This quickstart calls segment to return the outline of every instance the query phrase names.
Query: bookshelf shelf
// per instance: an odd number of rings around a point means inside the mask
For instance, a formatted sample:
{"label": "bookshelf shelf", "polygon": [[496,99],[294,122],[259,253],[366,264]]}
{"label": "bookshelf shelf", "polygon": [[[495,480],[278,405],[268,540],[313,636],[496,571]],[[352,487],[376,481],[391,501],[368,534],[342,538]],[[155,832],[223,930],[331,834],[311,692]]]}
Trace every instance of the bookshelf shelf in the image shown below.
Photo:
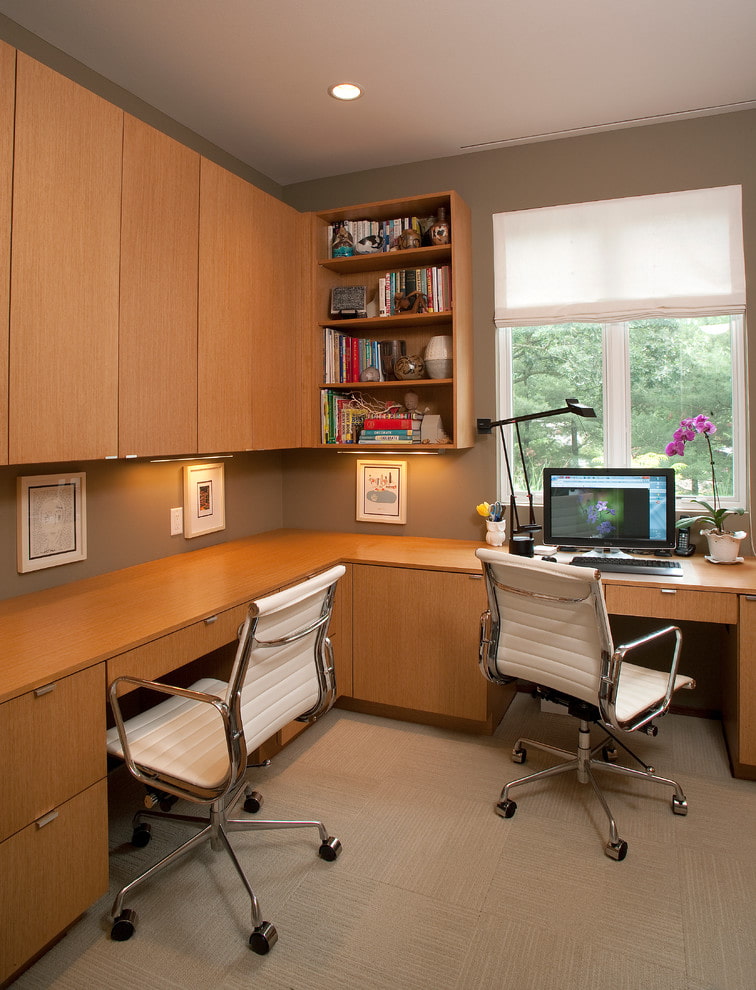
{"label": "bookshelf shelf", "polygon": [[453,315],[451,310],[436,312],[363,318],[359,319],[343,319],[319,322],[321,328],[329,327],[347,332],[365,330],[370,336],[391,336],[391,331],[402,328],[422,328],[431,323],[441,325],[450,325],[453,321]]}
{"label": "bookshelf shelf", "polygon": [[319,266],[332,272],[343,274],[370,272],[393,269],[410,268],[419,268],[448,263],[451,257],[451,246],[430,246],[420,248],[359,255],[343,258],[325,258],[318,261]]}
{"label": "bookshelf shelf", "polygon": [[[455,191],[334,209],[310,214],[311,228],[312,313],[311,328],[306,340],[303,360],[312,399],[305,413],[303,444],[320,449],[413,451],[469,448],[474,444],[474,423],[472,413],[472,315],[470,210]],[[324,424],[350,394],[373,407],[402,405],[408,391],[419,394],[418,410],[439,416],[450,444],[359,444],[352,442],[326,442]],[[325,381],[326,368],[334,368],[333,340],[341,335],[351,339],[351,347],[359,349],[360,365],[375,365],[380,342],[403,339],[406,354],[423,356],[431,337],[442,335],[452,337],[453,377],[377,381]],[[449,244],[353,255],[349,257],[330,257],[330,226],[349,220],[389,221],[398,218],[418,218],[423,231],[444,208],[451,232]],[[386,283],[386,302],[393,302],[394,275],[389,289],[388,273],[408,271],[420,269],[444,269],[444,293],[439,289],[439,302],[451,298],[451,306],[439,312],[377,314],[384,303],[383,279]],[[364,286],[369,316],[357,319],[329,319],[332,289],[339,287]],[[337,356],[335,370],[328,371],[329,378],[359,364]],[[328,430],[328,438],[352,435]],[[435,300],[436,275],[433,271],[433,296]],[[350,341],[337,345],[349,349]],[[425,279],[431,291],[430,274]]]}
{"label": "bookshelf shelf", "polygon": [[325,383],[320,386],[321,389],[352,391],[362,390],[371,392],[375,390],[404,388],[405,391],[418,388],[422,389],[428,387],[454,385],[454,378],[447,379],[416,379],[394,380],[379,382],[339,382]]}

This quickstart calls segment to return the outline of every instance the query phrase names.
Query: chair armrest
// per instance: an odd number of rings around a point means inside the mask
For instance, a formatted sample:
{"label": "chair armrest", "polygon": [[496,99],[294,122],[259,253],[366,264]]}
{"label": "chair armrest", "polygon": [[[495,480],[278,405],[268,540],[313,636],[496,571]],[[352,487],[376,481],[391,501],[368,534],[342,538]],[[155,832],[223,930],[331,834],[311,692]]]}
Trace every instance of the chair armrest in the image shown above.
{"label": "chair armrest", "polygon": [[[153,784],[157,775],[147,773],[138,766],[133,757],[118,697],[119,684],[126,683],[136,687],[143,687],[166,695],[183,698],[214,707],[220,716],[227,745],[229,760],[229,779],[233,779],[237,772],[239,760],[235,757],[234,746],[241,734],[241,729],[235,726],[232,712],[225,700],[213,695],[159,682],[124,675],[115,679],[109,687],[109,698],[113,711],[124,760],[133,776],[146,784]],[[174,788],[164,785],[165,789],[182,797],[192,797],[180,788]]]}
{"label": "chair armrest", "polygon": [[[644,727],[657,716],[665,712],[669,706],[674,689],[678,670],[682,638],[681,630],[675,626],[668,626],[650,633],[628,643],[618,646],[605,665],[606,669],[601,678],[600,701],[600,710],[603,719],[615,727],[627,731],[635,731]],[[673,652],[664,695],[652,708],[645,711],[627,723],[620,723],[616,715],[616,698],[623,664],[630,653],[668,636],[674,636]]]}

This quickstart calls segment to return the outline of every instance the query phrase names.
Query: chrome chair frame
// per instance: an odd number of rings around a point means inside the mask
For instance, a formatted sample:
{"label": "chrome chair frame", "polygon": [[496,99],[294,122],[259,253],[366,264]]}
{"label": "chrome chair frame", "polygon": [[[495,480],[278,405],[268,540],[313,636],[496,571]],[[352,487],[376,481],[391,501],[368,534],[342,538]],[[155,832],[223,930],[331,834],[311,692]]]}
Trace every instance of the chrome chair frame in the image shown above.
{"label": "chrome chair frame", "polygon": [[[508,782],[503,788],[495,809],[499,817],[512,818],[518,805],[509,797],[511,790],[526,784],[575,770],[579,783],[590,783],[609,822],[609,840],[605,847],[605,854],[615,860],[625,859],[628,844],[618,836],[616,821],[594,774],[596,770],[637,778],[671,787],[674,791],[671,805],[674,815],[687,815],[687,799],[677,781],[656,774],[654,767],[643,762],[615,733],[622,731],[641,731],[654,737],[658,732],[652,720],[666,712],[675,688],[683,635],[677,626],[668,626],[616,647],[612,644],[598,571],[594,577],[600,595],[591,592],[579,598],[560,597],[504,584],[497,580],[490,562],[482,560],[489,608],[481,614],[479,653],[479,666],[486,679],[496,684],[510,684],[519,678],[500,673],[497,660],[501,630],[501,619],[496,589],[521,596],[566,604],[576,604],[592,599],[601,643],[601,671],[596,705],[536,684],[536,694],[540,697],[567,706],[569,713],[579,720],[577,751],[573,752],[522,736],[515,742],[512,752],[512,762],[524,764],[528,746],[555,756],[565,762]],[[655,704],[623,722],[616,712],[617,698],[623,663],[635,651],[671,635],[674,639],[672,658],[664,696]],[[621,746],[642,769],[616,764],[616,746]],[[597,745],[591,745],[591,723],[599,726],[606,735]],[[694,681],[684,687],[695,688]],[[595,757],[600,750],[604,759]]]}
{"label": "chrome chair frame", "polygon": [[[149,820],[168,820],[202,827],[198,832],[118,891],[111,910],[112,923],[111,938],[123,942],[133,935],[137,919],[136,912],[123,907],[124,901],[135,889],[206,841],[216,850],[226,851],[250,898],[252,930],[249,940],[250,947],[259,954],[266,954],[278,939],[275,927],[263,919],[258,899],[229,841],[228,832],[310,828],[317,828],[320,840],[319,855],[323,860],[334,861],[341,852],[341,842],[329,834],[323,822],[314,820],[269,820],[228,817],[243,795],[246,811],[255,812],[262,806],[262,797],[246,779],[247,770],[260,764],[248,763],[241,709],[242,690],[253,651],[277,648],[295,643],[316,632],[314,650],[319,691],[316,703],[295,720],[312,723],[328,711],[335,700],[336,689],[332,646],[327,634],[338,579],[344,571],[343,567],[333,569],[341,572],[326,589],[319,617],[291,633],[275,639],[263,640],[256,635],[260,610],[256,602],[251,603],[246,617],[238,632],[239,643],[227,696],[231,703],[215,695],[130,676],[121,676],[110,684],[109,695],[124,761],[130,773],[148,788],[147,808],[134,814],[132,843],[145,846],[150,838]],[[181,698],[212,707],[221,719],[228,755],[228,771],[216,787],[209,788],[192,781],[180,780],[140,764],[134,759],[119,699],[119,689],[125,685],[148,689],[168,696]],[[168,809],[179,798],[210,806],[207,817],[173,813]],[[167,809],[161,812],[150,810],[158,802]]]}

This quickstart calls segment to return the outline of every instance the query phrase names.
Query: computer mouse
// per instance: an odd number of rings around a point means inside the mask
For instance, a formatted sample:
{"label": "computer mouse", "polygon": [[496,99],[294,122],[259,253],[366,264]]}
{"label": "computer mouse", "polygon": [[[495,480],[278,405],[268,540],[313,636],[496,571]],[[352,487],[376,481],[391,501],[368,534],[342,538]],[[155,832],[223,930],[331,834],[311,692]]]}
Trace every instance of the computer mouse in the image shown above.
{"label": "computer mouse", "polygon": [[548,555],[541,558],[544,561],[553,562],[557,562],[557,558],[553,556]]}

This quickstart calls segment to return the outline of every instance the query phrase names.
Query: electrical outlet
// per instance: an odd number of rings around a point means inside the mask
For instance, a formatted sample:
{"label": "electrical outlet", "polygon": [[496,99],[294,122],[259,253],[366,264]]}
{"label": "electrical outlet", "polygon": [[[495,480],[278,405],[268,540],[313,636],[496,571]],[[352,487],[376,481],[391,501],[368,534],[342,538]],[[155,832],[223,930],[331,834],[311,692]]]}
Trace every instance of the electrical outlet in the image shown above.
{"label": "electrical outlet", "polygon": [[177,507],[175,508],[171,508],[170,513],[171,521],[170,534],[171,536],[182,535],[183,531],[183,507]]}

